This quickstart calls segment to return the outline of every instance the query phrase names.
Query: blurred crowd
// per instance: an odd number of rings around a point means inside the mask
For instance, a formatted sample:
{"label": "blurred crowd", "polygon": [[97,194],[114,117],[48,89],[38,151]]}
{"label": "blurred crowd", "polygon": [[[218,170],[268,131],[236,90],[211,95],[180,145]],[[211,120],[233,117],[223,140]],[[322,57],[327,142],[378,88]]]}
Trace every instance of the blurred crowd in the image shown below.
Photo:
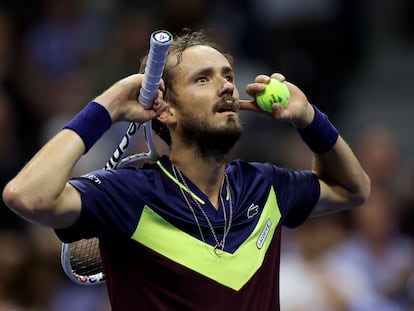
{"label": "blurred crowd", "polygon": [[[386,1],[326,0],[190,0],[45,0],[41,1],[1,0],[0,8],[0,189],[15,175],[41,145],[53,135],[89,101],[115,81],[138,70],[139,58],[145,54],[149,46],[149,36],[154,30],[165,29],[175,34],[184,27],[208,29],[213,37],[235,57],[236,81],[242,98],[247,98],[243,87],[261,73],[280,72],[304,90],[310,100],[328,114],[354,149],[372,180],[373,190],[369,201],[363,206],[354,210],[308,221],[297,230],[285,230],[281,263],[281,302],[283,311],[414,311],[414,164],[409,161],[414,146],[407,117],[412,111],[412,73],[414,69],[414,49],[414,3],[409,0]],[[109,307],[104,286],[86,287],[73,284],[64,274],[60,264],[60,243],[52,231],[24,221],[13,214],[0,201],[0,311],[108,311]],[[304,169],[311,168],[311,155],[289,126],[277,123],[264,116],[241,112],[246,131],[233,155],[247,160],[270,161],[281,166]],[[84,157],[76,168],[76,174],[103,167],[128,125],[118,124]],[[161,141],[156,141],[161,153],[166,150]]]}

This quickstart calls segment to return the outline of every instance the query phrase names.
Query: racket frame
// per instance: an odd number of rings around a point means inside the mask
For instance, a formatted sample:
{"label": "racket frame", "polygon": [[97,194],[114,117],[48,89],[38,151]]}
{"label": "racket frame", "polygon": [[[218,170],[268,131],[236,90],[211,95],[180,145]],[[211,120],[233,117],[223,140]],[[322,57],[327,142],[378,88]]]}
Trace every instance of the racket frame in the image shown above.
{"label": "racket frame", "polygon": [[[112,169],[119,169],[124,167],[131,166],[139,162],[158,161],[159,156],[152,138],[152,127],[151,129],[152,119],[142,124],[135,124],[135,131],[127,131],[123,139],[128,135],[128,140],[139,130],[141,126],[143,127],[146,146],[148,151],[140,153],[133,154],[122,159],[114,165]],[[90,239],[84,239],[70,243],[62,243],[61,256],[61,265],[66,275],[74,282],[81,285],[97,285],[105,282],[105,276],[102,268],[102,272],[90,274],[80,274],[75,271],[73,267],[71,258],[73,245],[76,243],[85,243],[85,240],[93,240],[98,238],[92,238]],[[107,164],[110,163],[110,159]]]}
{"label": "racket frame", "polygon": [[[140,161],[156,161],[159,157],[152,138],[152,119],[142,124],[134,122],[131,122],[124,136],[116,149],[106,164],[104,169],[118,169],[135,164]],[[169,47],[174,39],[168,31],[160,30],[152,33],[150,39],[150,48],[147,63],[144,74],[144,79],[139,93],[138,101],[147,109],[151,108],[154,98],[156,98]],[[105,283],[105,276],[103,271],[92,274],[78,274],[73,268],[71,262],[72,246],[76,241],[71,243],[62,243],[61,254],[61,265],[66,275],[74,282],[81,285],[95,285]],[[143,125],[144,130],[144,136],[148,152],[133,154],[123,158],[122,157],[130,144],[131,139]],[[98,238],[80,240],[82,243],[86,240],[98,240],[93,242],[100,243]]]}

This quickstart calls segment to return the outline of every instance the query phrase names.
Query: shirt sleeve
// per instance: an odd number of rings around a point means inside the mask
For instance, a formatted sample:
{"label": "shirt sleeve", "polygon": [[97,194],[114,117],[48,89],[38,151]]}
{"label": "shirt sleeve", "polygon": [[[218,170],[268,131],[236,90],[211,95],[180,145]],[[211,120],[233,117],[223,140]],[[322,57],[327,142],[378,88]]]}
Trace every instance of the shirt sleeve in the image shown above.
{"label": "shirt sleeve", "polygon": [[273,184],[276,191],[279,208],[281,212],[283,224],[290,228],[296,227],[303,223],[309,216],[319,199],[320,195],[320,185],[318,177],[313,172],[304,170],[294,170],[278,167],[269,163],[263,165],[267,175],[273,180]]}
{"label": "shirt sleeve", "polygon": [[[124,235],[131,236],[135,229],[143,207],[145,204],[144,198],[141,194],[144,187],[145,189],[145,179],[138,176],[131,177],[132,174],[140,174],[138,170],[132,169],[125,169],[116,171],[110,170],[93,172],[84,176],[72,179],[69,181],[79,192],[81,196],[82,207],[79,219],[71,227],[63,229],[55,229],[55,232],[62,241],[68,243],[81,239],[94,237],[105,238],[116,235]],[[136,180],[141,182],[132,183],[131,180]]]}

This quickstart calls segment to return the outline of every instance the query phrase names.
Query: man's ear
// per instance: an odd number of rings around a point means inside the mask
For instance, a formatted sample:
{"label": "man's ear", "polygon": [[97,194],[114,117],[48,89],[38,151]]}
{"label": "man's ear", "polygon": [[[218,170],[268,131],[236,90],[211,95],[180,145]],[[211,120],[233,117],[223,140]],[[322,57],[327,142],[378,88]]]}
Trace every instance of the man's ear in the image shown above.
{"label": "man's ear", "polygon": [[171,125],[176,123],[176,112],[175,108],[170,105],[161,113],[161,115],[156,118],[162,123],[167,125]]}

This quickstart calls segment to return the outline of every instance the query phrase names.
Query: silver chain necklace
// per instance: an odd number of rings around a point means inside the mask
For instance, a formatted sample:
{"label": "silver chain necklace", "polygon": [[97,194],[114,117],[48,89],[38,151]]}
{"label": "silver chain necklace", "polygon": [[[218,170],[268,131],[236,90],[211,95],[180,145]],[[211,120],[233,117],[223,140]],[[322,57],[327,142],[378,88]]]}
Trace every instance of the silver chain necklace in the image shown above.
{"label": "silver chain necklace", "polygon": [[[224,178],[222,188],[224,185],[224,180],[226,184],[226,192],[229,197],[229,218],[227,223],[227,215],[225,206],[223,198],[221,194],[222,190],[220,190],[220,200],[223,208],[224,228],[223,237],[220,242],[210,220],[202,207],[195,197],[195,195],[190,191],[189,192],[193,198],[196,205],[206,220],[216,243],[214,250],[215,255],[220,256],[224,253],[224,249],[227,236],[230,230],[232,224],[233,212],[233,206],[232,197],[230,191],[230,186],[228,177],[227,173],[224,173]],[[186,196],[182,187],[179,187],[182,195],[188,207],[192,214],[199,231],[201,237],[204,243],[207,244],[198,219],[194,210],[194,209]],[[173,172],[176,179],[181,181],[188,190],[190,190],[181,172],[173,163],[172,165]]]}

